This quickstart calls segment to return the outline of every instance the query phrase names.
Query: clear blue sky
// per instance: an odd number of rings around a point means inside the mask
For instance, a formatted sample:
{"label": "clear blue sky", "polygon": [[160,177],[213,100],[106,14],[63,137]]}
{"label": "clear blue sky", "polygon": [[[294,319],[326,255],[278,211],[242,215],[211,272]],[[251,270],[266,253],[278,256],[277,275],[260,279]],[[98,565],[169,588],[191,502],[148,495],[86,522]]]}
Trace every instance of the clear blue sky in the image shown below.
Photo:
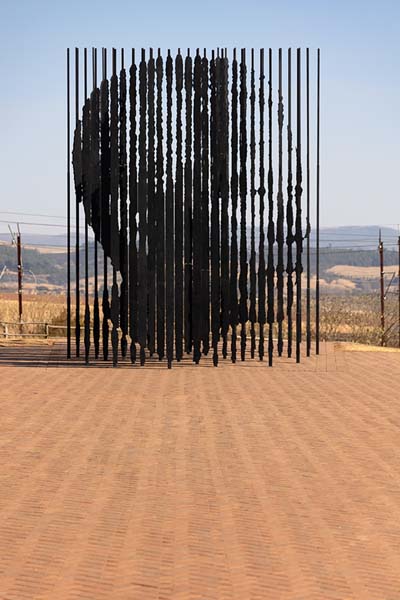
{"label": "clear blue sky", "polygon": [[96,1],[3,0],[0,9],[0,74],[2,82],[0,96],[0,210],[65,214],[65,50],[67,46],[164,47],[274,47],[321,47],[323,64],[322,103],[323,131],[322,156],[322,225],[330,225],[396,223],[400,221],[399,197],[400,31],[400,4],[398,0],[347,0],[333,0],[230,1],[168,2]]}

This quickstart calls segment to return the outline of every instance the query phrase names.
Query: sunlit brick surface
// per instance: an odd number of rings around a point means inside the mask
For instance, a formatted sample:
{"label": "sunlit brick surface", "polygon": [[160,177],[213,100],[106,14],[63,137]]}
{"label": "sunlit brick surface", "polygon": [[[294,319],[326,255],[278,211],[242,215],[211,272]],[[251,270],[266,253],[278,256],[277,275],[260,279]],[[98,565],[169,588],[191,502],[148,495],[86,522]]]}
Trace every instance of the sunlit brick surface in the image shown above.
{"label": "sunlit brick surface", "polygon": [[255,361],[213,368],[207,359],[197,367],[188,362],[169,371],[154,360],[144,368],[109,368],[74,366],[64,367],[64,345],[50,347],[0,348],[0,596],[1,600],[146,599],[208,600],[245,599],[298,600],[400,600],[400,353],[343,352],[323,346],[323,355],[306,360],[298,366],[283,358],[272,369]]}

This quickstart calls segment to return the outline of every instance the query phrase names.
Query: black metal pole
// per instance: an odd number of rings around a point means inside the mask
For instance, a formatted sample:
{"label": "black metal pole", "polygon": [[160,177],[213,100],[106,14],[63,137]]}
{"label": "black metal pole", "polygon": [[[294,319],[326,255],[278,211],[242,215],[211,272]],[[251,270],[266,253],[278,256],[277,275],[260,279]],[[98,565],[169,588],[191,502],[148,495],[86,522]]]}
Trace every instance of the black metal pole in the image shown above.
{"label": "black metal pole", "polygon": [[119,182],[120,192],[119,196],[120,212],[120,271],[121,275],[120,298],[120,316],[121,338],[121,356],[126,358],[128,343],[127,344],[128,327],[129,284],[128,277],[128,208],[127,204],[128,198],[128,178],[127,155],[127,89],[126,74],[124,58],[124,49],[121,49],[121,64],[119,86],[120,91],[119,96]]}
{"label": "black metal pole", "polygon": [[296,186],[295,190],[296,202],[296,223],[295,227],[296,231],[296,363],[300,362],[300,352],[302,333],[302,284],[301,280],[302,274],[302,227],[301,206],[302,184],[301,146],[301,49],[297,48],[297,108],[296,159]]}
{"label": "black metal pole", "polygon": [[320,349],[320,49],[318,49],[317,54],[317,146],[316,150],[317,156],[316,191],[316,354],[319,355]]}
{"label": "black metal pole", "polygon": [[153,55],[153,49],[149,48],[148,73],[148,80],[147,78],[148,90],[147,98],[148,104],[148,163],[147,167],[148,177],[148,257],[147,265],[148,269],[148,345],[150,356],[154,355],[156,342],[155,337],[156,284],[156,274],[155,270],[156,266],[155,207],[155,162],[154,158],[155,146],[155,92],[154,88],[155,82],[155,63]]}
{"label": "black metal pole", "polygon": [[246,233],[246,221],[247,179],[247,91],[246,79],[247,77],[246,60],[246,52],[243,48],[241,51],[240,76],[240,132],[239,137],[240,159],[240,175],[239,179],[240,195],[240,211],[241,215],[240,232],[240,272],[239,279],[240,301],[239,307],[241,328],[241,360],[245,361],[246,343],[246,324],[248,320],[248,308],[247,304],[248,294],[247,236]]}
{"label": "black metal pole", "polygon": [[256,264],[255,239],[255,197],[256,193],[255,186],[255,155],[256,151],[255,132],[255,80],[254,57],[254,49],[251,50],[250,101],[250,188],[251,210],[251,228],[250,251],[250,299],[249,312],[251,344],[250,350],[251,354],[251,358],[254,358],[256,347],[255,324],[256,320]]}
{"label": "black metal pole", "polygon": [[227,357],[227,341],[229,326],[230,291],[229,270],[229,213],[228,209],[229,205],[229,119],[228,96],[228,61],[226,49],[221,60],[221,173],[220,178],[221,200],[221,309],[221,331],[223,343],[222,350],[222,355],[225,360]]}
{"label": "black metal pole", "polygon": [[238,173],[237,169],[238,157],[238,90],[237,86],[238,80],[238,68],[236,54],[236,48],[233,52],[232,73],[232,79],[231,100],[232,104],[231,115],[231,200],[232,204],[231,221],[231,239],[230,272],[230,312],[231,338],[231,359],[234,364],[236,361],[237,350],[236,346],[238,317],[238,288],[237,290],[238,269],[237,220],[238,188]]}
{"label": "black metal pole", "polygon": [[97,48],[93,48],[93,85],[95,92],[96,103],[94,108],[95,114],[93,115],[96,138],[95,157],[95,180],[97,200],[98,221],[98,231],[95,235],[94,246],[94,295],[93,318],[93,336],[95,352],[95,358],[98,359],[100,351],[100,322],[99,305],[98,282],[98,244],[100,237],[101,209],[100,185],[99,158],[99,91],[97,85]]}
{"label": "black metal pole", "polygon": [[156,64],[157,94],[157,112],[156,119],[157,141],[157,157],[156,168],[157,188],[157,352],[160,361],[164,357],[165,351],[165,205],[164,182],[164,161],[163,138],[163,96],[162,92],[163,74],[163,61],[159,49]]}
{"label": "black metal pole", "polygon": [[307,172],[306,176],[307,180],[307,197],[306,220],[307,225],[306,238],[306,250],[307,272],[306,295],[306,354],[309,358],[311,351],[311,277],[310,254],[310,236],[311,232],[310,219],[310,87],[309,64],[309,47],[306,50],[306,133],[307,159]]}
{"label": "black metal pole", "polygon": [[288,155],[287,162],[288,166],[287,185],[287,210],[286,214],[287,234],[287,271],[287,331],[288,329],[287,352],[288,358],[291,358],[292,354],[293,324],[292,307],[293,309],[293,243],[294,239],[293,234],[293,184],[292,161],[293,146],[292,137],[292,106],[291,93],[292,87],[291,64],[291,50],[289,47],[288,52],[288,116],[287,139],[287,151]]}
{"label": "black metal pole", "polygon": [[[90,182],[86,180],[86,184],[87,188],[86,193],[88,196],[89,204],[84,208],[85,228],[85,297],[84,329],[84,331],[85,363],[89,364],[90,340],[90,312],[89,303],[88,272],[89,268],[88,251],[88,205],[90,206],[92,200],[91,196],[93,192],[92,183],[92,179],[90,176]],[[87,48],[84,48],[84,102],[88,103],[88,85],[87,62]],[[89,121],[85,124],[89,127],[89,136],[91,135],[90,126],[92,115],[90,114]],[[89,105],[90,113],[92,112],[93,106]],[[89,170],[92,171],[93,165],[90,165]],[[90,149],[88,149],[90,154],[91,155]],[[88,174],[86,174],[87,179]]]}
{"label": "black metal pole", "polygon": [[[76,233],[75,256],[75,266],[76,276],[75,280],[76,288],[76,299],[75,316],[76,320],[75,327],[76,357],[80,357],[80,276],[80,265],[79,246],[80,242],[79,229],[79,204],[80,198],[76,197]],[[79,118],[79,48],[75,48],[75,125],[78,126]]]}
{"label": "black metal pole", "polygon": [[129,319],[131,344],[130,349],[131,362],[135,364],[136,358],[137,326],[137,277],[138,273],[137,256],[137,167],[137,110],[136,106],[137,102],[137,70],[135,62],[135,50],[132,48],[132,63],[130,69],[130,82],[129,86],[130,104],[130,134],[129,157]]}
{"label": "black metal pole", "polygon": [[185,140],[184,195],[184,259],[185,263],[184,270],[184,324],[185,352],[190,353],[192,349],[192,269],[192,220],[192,60],[189,49],[185,61],[185,119],[186,123]]}
{"label": "black metal pole", "polygon": [[220,131],[221,119],[219,101],[219,97],[221,73],[221,60],[218,53],[216,58],[213,54],[212,59],[210,78],[211,86],[211,134],[210,138],[211,160],[211,270],[211,321],[213,356],[213,362],[214,366],[218,366],[218,348],[220,325],[220,253],[220,233],[219,204],[220,188],[219,184],[220,176],[220,168],[221,164],[220,159]]}
{"label": "black metal pole", "polygon": [[201,240],[200,244],[201,254],[201,273],[200,277],[201,301],[201,331],[200,335],[203,346],[202,351],[204,355],[208,355],[209,347],[210,321],[209,319],[210,289],[209,252],[210,248],[209,239],[209,114],[208,93],[209,87],[208,66],[208,61],[205,50],[202,62],[201,91],[201,144],[202,162],[201,175],[202,179],[201,188]]}
{"label": "black metal pole", "polygon": [[109,204],[110,184],[110,174],[109,107],[109,87],[107,79],[107,50],[103,47],[102,58],[101,108],[101,180],[102,228],[103,264],[103,284],[102,307],[103,317],[102,326],[103,348],[103,357],[105,361],[108,360],[109,344],[109,326],[108,321],[110,317],[110,307],[108,289],[108,258],[110,255],[110,208]]}
{"label": "black metal pole", "polygon": [[146,50],[142,49],[139,71],[140,120],[139,131],[139,184],[138,201],[139,223],[139,244],[138,267],[138,340],[140,347],[140,362],[143,366],[145,362],[145,350],[147,339],[147,271],[146,264],[147,224],[146,220],[147,204],[147,179],[146,175],[147,171],[146,156],[146,116],[147,94],[147,69],[145,51]]}
{"label": "black metal pole", "polygon": [[166,348],[168,368],[172,368],[173,352],[174,322],[174,209],[173,186],[172,161],[172,91],[173,69],[173,63],[170,51],[168,50],[166,65],[167,124],[166,171],[166,219],[165,223],[166,227],[166,325]]}
{"label": "black metal pole", "polygon": [[272,97],[272,49],[269,49],[269,89],[268,108],[269,130],[269,147],[268,151],[269,157],[268,180],[268,203],[269,207],[268,214],[268,253],[267,276],[267,311],[268,333],[268,363],[271,368],[273,362],[273,325],[275,317],[274,302],[274,277],[275,273],[274,262],[274,247],[275,237],[273,215],[273,162],[272,139],[273,135],[272,114],[272,108],[273,104]]}
{"label": "black metal pole", "polygon": [[278,352],[278,356],[282,356],[283,346],[284,294],[284,258],[283,254],[284,240],[284,214],[283,191],[283,135],[284,113],[282,83],[282,49],[279,49],[278,58],[278,181],[277,204],[277,232],[276,234],[278,250],[277,263],[277,311],[278,335],[278,342],[277,346]]}
{"label": "black metal pole", "polygon": [[67,52],[67,133],[67,358],[71,359],[71,259],[70,255],[71,251],[71,174],[70,170],[71,158],[71,145],[70,136],[71,120],[70,97],[70,50],[68,47]]}
{"label": "black metal pole", "polygon": [[264,83],[265,78],[264,71],[264,49],[260,49],[260,74],[259,97],[260,130],[259,133],[259,195],[260,199],[259,210],[259,254],[258,277],[258,311],[259,333],[259,357],[262,362],[264,355],[264,328],[266,321],[265,298],[265,277],[266,273],[265,266],[265,233],[264,228],[265,196],[266,192],[265,185],[264,144],[264,116],[265,106]]}
{"label": "black metal pole", "polygon": [[201,357],[201,331],[200,327],[201,301],[201,234],[200,230],[201,226],[201,85],[202,75],[201,58],[197,49],[194,61],[194,73],[193,84],[194,88],[193,111],[193,151],[194,149],[193,162],[193,284],[192,307],[193,331],[193,361],[198,364]]}
{"label": "black metal pole", "polygon": [[175,68],[176,76],[175,80],[176,88],[176,166],[175,189],[175,352],[177,361],[182,360],[183,348],[183,237],[184,225],[183,202],[183,174],[182,151],[182,101],[183,79],[183,60],[179,49],[175,61]]}
{"label": "black metal pole", "polygon": [[119,199],[119,160],[118,127],[118,89],[117,66],[117,56],[116,49],[112,48],[112,74],[110,84],[110,163],[111,167],[110,172],[111,208],[111,257],[113,276],[113,280],[111,294],[111,320],[112,324],[111,339],[113,358],[113,366],[116,367],[118,362],[118,341],[119,313],[119,299],[117,277],[117,272],[120,268],[120,247],[118,197]]}

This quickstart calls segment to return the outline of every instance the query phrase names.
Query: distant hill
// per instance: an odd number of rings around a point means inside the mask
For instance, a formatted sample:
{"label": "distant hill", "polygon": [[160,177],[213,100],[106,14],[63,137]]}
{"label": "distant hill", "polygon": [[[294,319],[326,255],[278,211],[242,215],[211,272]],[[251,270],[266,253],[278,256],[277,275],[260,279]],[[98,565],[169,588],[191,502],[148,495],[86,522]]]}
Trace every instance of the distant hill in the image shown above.
{"label": "distant hill", "polygon": [[[379,229],[376,225],[365,227],[347,227],[325,228],[321,230],[320,272],[328,287],[331,286],[332,290],[338,290],[337,282],[339,277],[342,281],[352,280],[355,285],[350,286],[353,291],[369,291],[377,289],[379,282],[377,277],[364,277],[364,270],[344,269],[338,267],[358,267],[365,269],[379,266],[378,241]],[[36,277],[38,290],[45,290],[47,286],[59,286],[65,289],[67,260],[66,252],[61,251],[65,247],[66,239],[64,235],[48,235],[30,234],[23,232],[23,267],[27,277]],[[3,233],[0,237],[0,274],[6,265],[9,273],[4,273],[0,283],[0,292],[8,286],[16,286],[16,248],[10,245],[10,235]],[[385,247],[385,265],[398,265],[397,230],[388,227],[382,229],[382,236]],[[311,273],[315,275],[315,256],[314,239],[312,235],[311,240]],[[75,265],[74,239],[70,241],[74,249],[71,255],[71,276],[74,280]],[[89,249],[89,275],[93,276],[93,245]],[[84,274],[84,251],[80,252],[80,270]],[[100,250],[99,255],[99,265],[102,261],[102,254]],[[349,273],[343,280],[341,273]],[[358,272],[356,278],[349,275]],[[372,269],[373,274],[380,272]]]}
{"label": "distant hill", "polygon": [[[321,228],[320,233],[320,246],[347,248],[356,245],[359,247],[369,247],[378,245],[379,233],[379,226],[342,226],[338,227],[329,227]],[[51,235],[43,234],[33,234],[23,231],[23,243],[31,245],[65,247],[67,242],[66,234]],[[399,233],[396,229],[388,227],[381,227],[383,243],[396,245]],[[0,233],[0,241],[10,242],[10,236],[9,232]],[[315,245],[315,230],[311,230],[311,245]],[[72,244],[76,242],[74,233],[71,240]],[[250,228],[248,228],[248,235],[250,232]],[[83,242],[83,234],[81,238]]]}

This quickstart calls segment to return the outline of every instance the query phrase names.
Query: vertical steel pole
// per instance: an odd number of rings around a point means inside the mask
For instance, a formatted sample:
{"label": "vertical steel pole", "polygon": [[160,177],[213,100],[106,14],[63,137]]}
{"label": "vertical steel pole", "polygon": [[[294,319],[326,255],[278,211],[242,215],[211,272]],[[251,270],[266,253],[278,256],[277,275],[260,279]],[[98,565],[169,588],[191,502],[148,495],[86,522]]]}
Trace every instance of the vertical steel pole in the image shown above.
{"label": "vertical steel pole", "polygon": [[210,285],[210,275],[209,252],[210,248],[209,239],[209,199],[210,195],[209,186],[209,101],[208,97],[209,83],[209,64],[206,55],[206,49],[202,60],[201,91],[201,155],[202,159],[201,174],[201,178],[202,182],[201,187],[201,239],[200,243],[201,253],[201,273],[200,277],[201,303],[201,322],[200,335],[203,346],[202,351],[204,355],[208,355],[209,347],[210,328],[209,309]]}
{"label": "vertical steel pole", "polygon": [[255,198],[256,194],[255,183],[255,157],[256,153],[255,130],[255,79],[254,56],[254,48],[251,49],[250,86],[250,177],[250,189],[251,211],[250,246],[250,304],[249,309],[250,331],[251,338],[250,353],[252,359],[255,355],[256,345],[255,325],[256,319],[256,263],[255,240]]}
{"label": "vertical steel pole", "polygon": [[265,300],[265,240],[264,223],[265,201],[265,176],[264,153],[264,112],[265,108],[264,81],[265,77],[264,72],[264,49],[260,49],[259,106],[260,123],[259,128],[259,195],[260,199],[259,210],[259,253],[258,276],[258,311],[259,333],[259,357],[262,362],[264,355],[264,326],[266,321]]}
{"label": "vertical steel pole", "polygon": [[236,345],[237,341],[238,305],[238,292],[237,288],[238,268],[237,218],[238,192],[238,172],[237,168],[238,160],[238,91],[237,87],[238,77],[238,68],[236,54],[236,49],[233,50],[231,99],[232,104],[231,115],[231,198],[232,205],[231,220],[230,269],[230,314],[231,336],[231,359],[234,364],[236,361],[237,349]]}
{"label": "vertical steel pole", "polygon": [[156,322],[155,318],[156,302],[156,239],[155,228],[156,224],[155,201],[156,196],[155,181],[156,176],[155,153],[155,63],[153,55],[153,50],[151,47],[149,50],[147,86],[148,86],[147,103],[148,116],[147,120],[148,144],[147,151],[148,163],[147,167],[148,177],[148,222],[147,226],[148,238],[148,255],[147,259],[148,279],[148,345],[150,356],[154,355],[156,344],[156,337],[155,332]]}
{"label": "vertical steel pole", "polygon": [[[119,83],[119,178],[120,191],[119,193],[120,215],[120,271],[121,275],[120,300],[120,324],[122,336],[121,337],[121,356],[126,358],[127,350],[128,318],[128,297],[129,293],[128,272],[128,178],[127,151],[127,86],[126,73],[124,61],[124,49],[121,49],[121,63]],[[153,176],[153,186],[154,184],[154,174]]]}
{"label": "vertical steel pole", "polygon": [[300,363],[300,350],[302,338],[302,270],[302,229],[301,206],[302,184],[301,145],[301,49],[297,48],[297,110],[296,157],[296,187],[295,191],[296,203],[296,297],[296,362]]}
{"label": "vertical steel pole", "polygon": [[137,324],[137,226],[136,218],[137,214],[137,128],[137,87],[136,82],[137,74],[137,70],[135,62],[135,50],[132,48],[132,63],[130,69],[130,81],[129,85],[130,105],[130,123],[129,146],[129,316],[131,344],[130,349],[131,362],[135,364],[136,358]]}
{"label": "vertical steel pole", "polygon": [[[95,236],[94,245],[94,296],[93,319],[93,333],[95,352],[95,358],[98,360],[100,348],[100,321],[99,308],[98,285],[98,239],[101,234],[99,230],[99,234]],[[93,86],[96,91],[96,113],[95,117],[97,142],[96,147],[96,154],[95,158],[96,162],[95,169],[96,188],[100,184],[99,163],[99,93],[97,89],[97,48],[94,48],[93,81]],[[99,212],[99,216],[101,219],[101,200],[100,193],[98,193]]]}
{"label": "vertical steel pole", "polygon": [[168,368],[172,368],[173,352],[174,324],[174,215],[174,201],[173,178],[172,168],[173,164],[172,133],[172,103],[173,63],[170,51],[168,50],[166,62],[166,91],[167,123],[166,168],[166,208],[165,215],[166,237],[166,305],[167,309],[166,316],[166,348]]}
{"label": "vertical steel pole", "polygon": [[316,354],[319,355],[320,343],[320,49],[318,49],[317,56],[317,149],[317,171],[316,175],[317,179],[316,194]]}
{"label": "vertical steel pole", "polygon": [[[80,357],[80,290],[79,285],[80,281],[79,246],[80,242],[79,233],[79,196],[76,199],[76,237],[75,254],[76,286],[76,305],[75,310],[76,320],[75,327],[76,357]],[[79,48],[75,48],[75,125],[78,126],[79,116]]]}
{"label": "vertical steel pole", "polygon": [[307,236],[306,247],[307,275],[306,304],[306,354],[309,358],[311,349],[311,299],[310,286],[311,282],[310,263],[310,235],[311,231],[310,224],[310,89],[309,66],[309,48],[307,48],[306,53],[306,135],[307,157],[307,171],[306,175],[307,181],[307,198],[306,217],[307,225],[306,238]]}
{"label": "vertical steel pole", "polygon": [[189,48],[185,60],[185,120],[186,124],[185,139],[184,191],[184,259],[185,263],[184,270],[184,324],[185,352],[189,354],[191,352],[193,335],[192,326],[192,255],[193,245],[192,216],[192,193],[193,189],[192,180],[192,61]]}
{"label": "vertical steel pole", "polygon": [[286,214],[287,232],[287,290],[287,315],[288,329],[287,352],[288,358],[291,358],[292,354],[293,326],[293,315],[292,311],[293,307],[293,243],[294,239],[293,232],[293,184],[292,161],[293,148],[292,125],[292,99],[291,48],[288,48],[288,117],[287,140],[287,163],[288,167],[287,176],[287,210]]}
{"label": "vertical steel pole", "polygon": [[108,361],[109,345],[109,326],[108,321],[110,317],[110,306],[108,290],[108,258],[110,251],[110,208],[109,204],[110,188],[110,143],[109,120],[109,88],[107,78],[107,51],[104,47],[102,50],[102,73],[101,96],[101,187],[102,217],[102,234],[103,256],[103,283],[102,306],[103,317],[102,324],[103,350],[103,359]]}
{"label": "vertical steel pole", "polygon": [[[201,330],[200,326],[201,304],[201,237],[200,233],[201,223],[201,88],[202,74],[201,59],[198,48],[194,59],[193,82],[194,89],[193,108],[193,265],[192,269],[193,275],[192,283],[193,287],[192,304],[193,330],[193,361],[198,364],[201,357]],[[213,187],[211,187],[211,203],[213,200]],[[211,114],[211,128],[213,121],[213,111]],[[211,158],[213,155],[213,146],[211,145]],[[211,96],[213,99],[213,88],[211,88]],[[211,65],[211,73],[213,68]]]}
{"label": "vertical steel pole", "polygon": [[68,47],[67,52],[67,359],[71,358],[71,283],[70,279],[71,263],[70,259],[71,243],[70,211],[71,207],[71,188],[70,181],[71,177],[70,170],[71,145],[70,138],[70,71],[70,50]]}
{"label": "vertical steel pole", "polygon": [[[221,231],[220,238],[221,244],[220,259],[221,263],[220,274],[221,306],[221,330],[223,342],[222,349],[222,355],[224,359],[227,358],[227,338],[229,327],[229,283],[229,213],[228,209],[229,201],[229,146],[228,148],[229,134],[228,95],[228,59],[226,54],[223,50],[221,62],[221,78],[220,82],[221,96],[220,106],[221,124],[220,155],[221,155],[220,172],[220,194],[221,198],[220,217],[220,227]],[[208,239],[207,235],[204,244]],[[208,299],[208,295],[204,302]]]}
{"label": "vertical steel pole", "polygon": [[145,349],[147,341],[147,269],[146,265],[147,225],[147,165],[146,146],[147,138],[146,134],[147,94],[147,67],[145,50],[142,48],[139,76],[140,115],[139,136],[139,175],[138,198],[139,226],[139,243],[138,266],[138,340],[140,347],[140,362],[143,366],[145,362]]}
{"label": "vertical steel pole", "polygon": [[115,47],[112,50],[112,74],[110,84],[110,160],[111,169],[110,172],[111,206],[111,254],[112,270],[111,307],[111,319],[112,325],[111,336],[111,340],[113,359],[113,366],[116,367],[118,363],[118,343],[119,345],[118,331],[120,318],[120,302],[118,290],[117,274],[117,270],[120,270],[120,242],[119,219],[119,138],[118,132],[119,96],[117,72],[117,53]]}
{"label": "vertical steel pole", "polygon": [[284,291],[284,260],[283,256],[284,236],[284,216],[283,193],[283,135],[284,113],[283,101],[282,78],[282,50],[280,47],[278,57],[278,152],[278,182],[277,205],[277,223],[276,238],[278,249],[277,266],[276,270],[277,276],[277,312],[278,334],[278,356],[282,356],[283,348],[283,339],[284,299],[283,295]]}
{"label": "vertical steel pole", "polygon": [[268,203],[269,207],[268,212],[268,233],[267,231],[268,247],[267,278],[267,307],[268,337],[268,363],[271,368],[273,364],[273,326],[275,318],[274,297],[274,277],[275,273],[274,262],[274,253],[275,231],[273,218],[274,214],[273,197],[273,151],[272,142],[273,134],[272,111],[273,102],[272,97],[272,50],[270,47],[269,52],[269,82],[268,86],[269,90],[268,105],[269,136],[268,149]]}
{"label": "vertical steel pole", "polygon": [[163,126],[164,119],[163,118],[163,61],[159,48],[156,63],[156,76],[157,98],[156,121],[157,146],[156,151],[156,169],[157,189],[156,193],[157,213],[157,353],[161,361],[165,354],[165,206],[164,173]]}
{"label": "vertical steel pole", "polygon": [[175,67],[176,77],[175,82],[176,86],[176,158],[175,201],[175,349],[177,362],[182,359],[183,349],[183,283],[184,279],[183,262],[184,225],[183,202],[183,173],[182,150],[182,101],[183,79],[183,58],[178,48],[178,54],[175,60]]}
{"label": "vertical steel pole", "polygon": [[240,267],[239,284],[240,296],[239,309],[241,328],[241,360],[245,361],[246,345],[246,325],[248,318],[248,275],[247,252],[247,235],[246,231],[247,227],[246,217],[247,187],[247,83],[246,49],[241,49],[240,76],[240,92],[239,96],[240,112],[239,121],[240,125],[239,130],[239,152],[240,160],[239,183],[240,207]]}
{"label": "vertical steel pole", "polygon": [[[87,365],[89,362],[90,338],[90,315],[89,302],[88,279],[89,262],[88,261],[88,216],[87,212],[92,204],[92,199],[93,187],[92,189],[93,180],[90,176],[90,183],[88,193],[89,194],[88,205],[86,208],[84,217],[85,219],[85,303],[84,326],[85,361]],[[84,48],[84,103],[86,103],[88,98],[87,79],[87,48]],[[89,170],[90,174],[92,174],[92,169],[93,165],[90,165]],[[91,123],[92,116],[90,116],[89,123]],[[88,185],[88,181],[86,181],[86,186]],[[92,135],[90,131],[88,135]],[[93,106],[89,108],[92,110]]]}

